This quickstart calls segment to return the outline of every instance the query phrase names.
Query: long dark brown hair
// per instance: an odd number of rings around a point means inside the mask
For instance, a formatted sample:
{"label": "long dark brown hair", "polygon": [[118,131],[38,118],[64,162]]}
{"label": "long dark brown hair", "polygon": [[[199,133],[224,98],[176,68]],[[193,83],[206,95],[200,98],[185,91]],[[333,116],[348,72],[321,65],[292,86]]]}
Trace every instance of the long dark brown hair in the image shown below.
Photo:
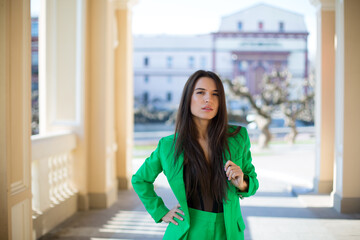
{"label": "long dark brown hair", "polygon": [[[184,171],[184,180],[186,188],[186,195],[189,196],[198,190],[198,187],[200,187],[202,194],[211,195],[218,202],[222,202],[223,199],[226,199],[227,186],[226,175],[224,169],[223,159],[226,150],[230,153],[227,138],[229,137],[226,105],[224,87],[219,77],[214,73],[210,71],[198,70],[190,76],[185,85],[183,91],[182,96],[177,115],[174,141],[175,143],[175,163],[181,154],[184,153],[184,160],[183,167],[188,171]],[[219,103],[217,115],[211,120],[207,128],[209,153],[209,162],[207,161],[203,150],[198,141],[198,131],[191,112],[191,101],[195,86],[198,80],[203,77],[207,77],[213,79],[217,88],[219,96]],[[238,129],[230,135],[238,133]]]}

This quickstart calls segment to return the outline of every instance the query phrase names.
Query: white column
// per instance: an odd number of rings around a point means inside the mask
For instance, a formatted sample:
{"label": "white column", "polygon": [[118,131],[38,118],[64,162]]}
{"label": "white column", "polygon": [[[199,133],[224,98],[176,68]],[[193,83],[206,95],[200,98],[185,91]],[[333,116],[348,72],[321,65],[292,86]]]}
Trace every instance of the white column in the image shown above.
{"label": "white column", "polygon": [[360,1],[354,0],[336,0],[336,62],[335,95],[335,149],[334,190],[333,194],[334,200],[334,206],[339,212],[346,213],[360,213],[360,163],[359,159],[360,153],[359,141],[360,131],[360,109],[359,105],[360,99],[360,83],[359,79],[360,73],[360,69],[359,65],[360,59],[360,28],[357,26],[360,21]]}
{"label": "white column", "polygon": [[115,109],[116,119],[115,123],[116,131],[116,138],[119,146],[116,157],[118,184],[119,188],[125,189],[130,187],[132,153],[133,141],[133,101],[134,97],[133,84],[133,68],[132,51],[133,53],[132,40],[131,21],[132,15],[131,8],[136,1],[122,0],[117,0],[112,3],[114,3],[114,14],[116,21],[116,35],[115,58]]}
{"label": "white column", "polygon": [[331,193],[333,189],[334,148],[335,120],[335,48],[334,44],[335,30],[335,0],[312,0],[313,5],[317,8],[317,41],[316,86],[316,99],[315,103],[316,115],[315,119],[316,135],[316,163],[314,185],[315,191],[319,193]]}
{"label": "white column", "polygon": [[91,208],[104,208],[109,206],[116,201],[117,197],[116,163],[115,158],[117,147],[115,135],[115,118],[114,63],[115,29],[114,27],[115,21],[112,1],[100,1],[94,0],[88,2],[88,20],[87,31],[88,29],[87,50],[87,81],[89,89],[88,94],[88,104],[87,108],[89,113],[87,122],[89,131],[88,166],[88,171],[89,203]]}
{"label": "white column", "polygon": [[0,233],[1,239],[32,239],[31,178],[31,64],[31,33],[30,0],[0,0],[0,214]]}

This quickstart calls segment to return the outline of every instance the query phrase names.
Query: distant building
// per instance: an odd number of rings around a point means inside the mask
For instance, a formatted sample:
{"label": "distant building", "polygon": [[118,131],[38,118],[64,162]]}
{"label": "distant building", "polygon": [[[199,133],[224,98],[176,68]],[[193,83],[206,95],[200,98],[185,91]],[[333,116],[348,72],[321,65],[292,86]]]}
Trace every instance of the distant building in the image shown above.
{"label": "distant building", "polygon": [[39,56],[38,49],[38,19],[37,17],[33,17],[32,19],[31,17],[31,44],[32,42],[31,50],[32,70],[32,91],[38,91],[38,54]]}
{"label": "distant building", "polygon": [[182,88],[189,75],[199,69],[216,71],[223,78],[233,79],[240,76],[244,78],[251,93],[255,94],[261,91],[260,84],[264,74],[276,70],[288,70],[292,75],[292,83],[298,86],[297,92],[292,92],[293,96],[300,93],[302,81],[308,75],[308,53],[307,40],[308,34],[303,15],[265,4],[259,4],[222,18],[220,27],[218,32],[203,35],[179,36],[160,35],[156,36],[143,35],[134,37],[134,82],[135,106],[151,103],[154,107],[165,108],[176,108],[180,100]]}
{"label": "distant building", "polygon": [[39,134],[39,60],[39,40],[38,42],[39,37],[38,30],[39,30],[38,26],[39,24],[38,17],[35,17],[31,18],[31,91],[32,95],[31,99],[32,113],[32,135]]}

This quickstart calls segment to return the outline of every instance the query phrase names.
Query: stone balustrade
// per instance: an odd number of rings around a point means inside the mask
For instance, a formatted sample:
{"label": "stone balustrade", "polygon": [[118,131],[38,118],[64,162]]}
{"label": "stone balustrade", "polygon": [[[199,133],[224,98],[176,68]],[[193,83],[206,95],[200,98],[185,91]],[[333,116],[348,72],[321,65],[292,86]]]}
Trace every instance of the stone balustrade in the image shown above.
{"label": "stone balustrade", "polygon": [[[44,229],[50,229],[65,219],[70,215],[71,216],[76,208],[76,199],[77,189],[75,188],[73,179],[74,173],[74,158],[73,151],[77,148],[76,135],[70,132],[56,134],[43,136],[39,135],[32,137],[32,198],[33,219],[34,229],[38,237]],[[40,218],[45,219],[50,219],[48,227],[36,223],[41,222]]]}

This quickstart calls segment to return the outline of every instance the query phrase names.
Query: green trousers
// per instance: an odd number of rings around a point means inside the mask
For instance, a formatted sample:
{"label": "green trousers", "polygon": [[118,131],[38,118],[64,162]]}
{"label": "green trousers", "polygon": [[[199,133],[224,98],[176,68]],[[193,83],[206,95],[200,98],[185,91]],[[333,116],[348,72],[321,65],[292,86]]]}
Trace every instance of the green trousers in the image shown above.
{"label": "green trousers", "polygon": [[195,209],[189,208],[190,220],[191,223],[188,235],[188,240],[226,240],[226,233],[224,219],[224,213],[215,213],[203,211]]}

